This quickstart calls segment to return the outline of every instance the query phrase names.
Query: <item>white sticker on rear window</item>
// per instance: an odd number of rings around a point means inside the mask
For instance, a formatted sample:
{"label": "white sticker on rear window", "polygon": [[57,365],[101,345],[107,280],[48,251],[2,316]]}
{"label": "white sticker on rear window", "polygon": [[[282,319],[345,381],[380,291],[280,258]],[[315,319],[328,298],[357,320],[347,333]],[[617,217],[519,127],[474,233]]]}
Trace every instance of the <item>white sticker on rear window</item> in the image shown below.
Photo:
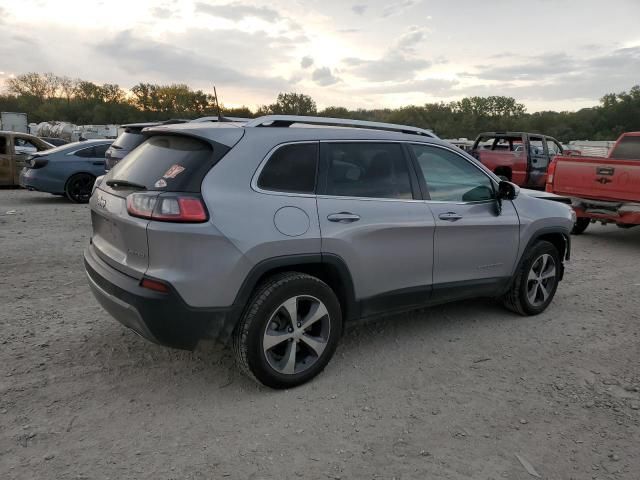
{"label": "white sticker on rear window", "polygon": [[160,179],[153,185],[157,188],[163,188],[167,186],[167,182],[164,179]]}
{"label": "white sticker on rear window", "polygon": [[172,179],[174,178],[185,170],[185,168],[180,165],[176,164],[174,164],[164,173],[163,178],[168,179]]}

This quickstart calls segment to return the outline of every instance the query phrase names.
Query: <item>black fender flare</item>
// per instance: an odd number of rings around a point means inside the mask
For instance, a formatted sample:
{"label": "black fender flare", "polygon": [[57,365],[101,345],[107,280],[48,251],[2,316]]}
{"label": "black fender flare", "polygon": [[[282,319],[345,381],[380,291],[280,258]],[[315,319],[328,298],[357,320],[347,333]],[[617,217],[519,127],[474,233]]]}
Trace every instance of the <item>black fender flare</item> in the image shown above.
{"label": "black fender flare", "polygon": [[352,276],[344,260],[339,256],[332,254],[321,254],[300,254],[281,256],[266,259],[256,264],[248,273],[239,290],[233,303],[230,321],[235,325],[241,317],[253,293],[261,280],[270,274],[289,270],[296,271],[296,266],[303,271],[307,268],[315,268],[329,269],[339,279],[341,286],[340,292],[336,292],[344,307],[343,316],[345,321],[358,318],[359,314],[359,308],[355,296],[355,291]]}

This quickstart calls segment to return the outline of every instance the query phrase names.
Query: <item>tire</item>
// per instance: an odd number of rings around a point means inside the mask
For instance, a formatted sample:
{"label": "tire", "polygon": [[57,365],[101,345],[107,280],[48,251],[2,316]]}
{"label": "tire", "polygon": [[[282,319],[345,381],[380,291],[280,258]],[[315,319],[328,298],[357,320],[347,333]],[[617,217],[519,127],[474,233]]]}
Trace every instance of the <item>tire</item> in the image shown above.
{"label": "tire", "polygon": [[[270,277],[257,288],[247,306],[244,313],[233,334],[233,348],[236,362],[243,373],[258,382],[275,389],[291,388],[309,381],[321,372],[332,358],[342,332],[342,313],[337,297],[329,286],[317,278],[303,273],[287,272]],[[291,322],[292,315],[296,317],[296,322]]]}
{"label": "tire", "polygon": [[581,217],[576,220],[576,221],[572,230],[571,233],[575,235],[579,235],[581,234],[586,230],[590,223],[590,219],[585,217]]}
{"label": "tire", "polygon": [[88,203],[90,198],[93,185],[95,181],[95,177],[93,175],[86,173],[78,173],[71,176],[67,181],[65,185],[65,196],[71,201],[75,203]]}
{"label": "tire", "polygon": [[[510,288],[503,298],[504,306],[514,312],[524,316],[528,316],[540,314],[546,309],[553,299],[559,282],[562,265],[559,252],[554,245],[546,241],[539,241],[526,252]],[[550,267],[549,261],[554,261]]]}

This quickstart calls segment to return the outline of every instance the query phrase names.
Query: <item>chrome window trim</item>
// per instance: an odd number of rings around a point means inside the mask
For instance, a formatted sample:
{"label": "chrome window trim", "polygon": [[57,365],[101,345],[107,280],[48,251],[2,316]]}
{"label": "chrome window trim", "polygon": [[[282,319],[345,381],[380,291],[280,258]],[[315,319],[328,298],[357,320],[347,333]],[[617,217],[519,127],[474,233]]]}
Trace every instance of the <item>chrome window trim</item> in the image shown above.
{"label": "chrome window trim", "polygon": [[498,183],[473,161],[470,160],[461,155],[453,149],[436,143],[402,140],[366,139],[356,139],[352,140],[338,139],[325,139],[323,140],[313,140],[293,141],[281,143],[275,146],[268,152],[255,171],[250,184],[251,188],[256,192],[262,194],[289,197],[295,197],[325,199],[343,200],[413,203],[436,204],[449,204],[462,205],[492,203],[496,201],[495,199],[469,202],[461,202],[441,201],[418,199],[401,199],[370,197],[360,197],[329,195],[323,195],[280,191],[274,190],[264,190],[258,186],[258,180],[261,173],[269,160],[278,149],[287,145],[304,144],[337,143],[395,143],[408,145],[412,144],[435,147],[450,151],[472,165],[476,168],[494,183]]}

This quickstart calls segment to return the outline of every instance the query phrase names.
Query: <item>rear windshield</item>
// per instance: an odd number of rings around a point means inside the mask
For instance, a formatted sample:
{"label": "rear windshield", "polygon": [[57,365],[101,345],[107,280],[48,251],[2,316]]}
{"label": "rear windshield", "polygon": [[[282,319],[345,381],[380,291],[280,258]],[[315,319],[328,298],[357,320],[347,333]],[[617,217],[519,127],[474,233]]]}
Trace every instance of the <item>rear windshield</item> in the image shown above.
{"label": "rear windshield", "polygon": [[142,135],[141,130],[135,129],[130,130],[126,129],[122,134],[120,134],[117,138],[112,145],[116,148],[119,148],[128,150],[132,150],[142,143],[145,139],[144,135]]}
{"label": "rear windshield", "polygon": [[622,138],[615,148],[609,158],[629,160],[640,160],[640,136],[627,136]]}
{"label": "rear windshield", "polygon": [[143,186],[148,190],[165,191],[200,192],[200,188],[203,178],[220,157],[225,154],[229,148],[216,144],[216,153],[210,144],[192,138],[181,136],[157,136],[150,138],[122,160],[106,175],[105,180],[124,181]]}

